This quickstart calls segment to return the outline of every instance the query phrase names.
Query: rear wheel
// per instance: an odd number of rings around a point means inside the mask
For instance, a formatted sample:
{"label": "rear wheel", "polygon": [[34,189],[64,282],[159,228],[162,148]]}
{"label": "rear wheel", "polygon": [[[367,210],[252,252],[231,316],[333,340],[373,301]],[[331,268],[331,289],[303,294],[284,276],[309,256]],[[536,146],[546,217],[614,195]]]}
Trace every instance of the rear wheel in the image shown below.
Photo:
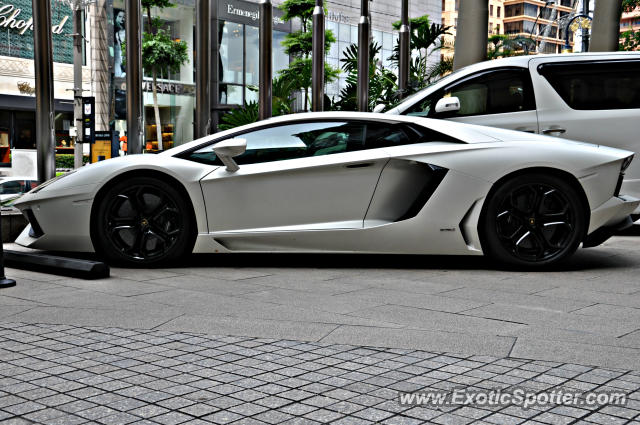
{"label": "rear wheel", "polygon": [[92,237],[95,249],[111,262],[116,264],[149,266],[175,260],[190,251],[193,245],[194,224],[191,219],[190,203],[180,192],[161,180],[149,177],[134,177],[125,181],[118,182],[97,201],[94,219]]}
{"label": "rear wheel", "polygon": [[579,195],[571,185],[557,177],[539,173],[516,176],[497,188],[486,202],[479,228],[483,241],[483,248],[490,257],[503,263],[519,266],[532,267],[540,267],[560,262],[574,253],[585,235],[587,223],[585,207]]}

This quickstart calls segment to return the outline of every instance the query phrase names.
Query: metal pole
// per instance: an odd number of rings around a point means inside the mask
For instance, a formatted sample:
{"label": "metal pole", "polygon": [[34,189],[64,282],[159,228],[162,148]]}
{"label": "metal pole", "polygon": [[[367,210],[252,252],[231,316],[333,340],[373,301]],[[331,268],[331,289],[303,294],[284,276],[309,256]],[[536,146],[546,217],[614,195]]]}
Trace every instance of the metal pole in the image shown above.
{"label": "metal pole", "polygon": [[4,266],[4,256],[3,245],[1,225],[0,226],[0,288],[6,288],[11,287],[16,285],[16,280],[6,278]]}
{"label": "metal pole", "polygon": [[82,0],[75,0],[73,7],[73,43],[74,47],[73,54],[73,72],[74,84],[73,88],[74,98],[74,125],[77,131],[76,132],[74,147],[74,168],[78,168],[83,165],[82,126],[82,100],[83,88],[82,67],[83,63],[82,46],[84,40],[82,34],[82,22],[83,18],[82,7]]}
{"label": "metal pole", "polygon": [[312,49],[312,111],[317,112],[323,111],[324,107],[324,60],[325,48],[324,50],[325,40],[324,13],[323,0],[316,0],[316,4],[313,12]]}
{"label": "metal pole", "polygon": [[196,138],[201,138],[209,134],[211,126],[210,87],[210,55],[211,45],[210,40],[211,36],[210,25],[210,0],[197,0],[196,27],[196,117]]}
{"label": "metal pole", "polygon": [[143,129],[142,80],[141,35],[142,20],[141,9],[141,0],[126,0],[126,22],[125,26],[126,34],[126,69],[127,115],[127,154],[138,154],[142,152],[142,147],[144,136]]}
{"label": "metal pole", "polygon": [[408,14],[408,0],[402,0],[401,15],[401,24],[399,32],[399,68],[398,83],[400,98],[404,97],[408,87],[410,68],[410,38],[411,32]]}
{"label": "metal pole", "polygon": [[465,0],[460,2],[458,17],[457,33],[455,42],[454,65],[454,71],[465,66],[486,60],[488,37],[488,21],[489,17],[488,8],[488,0]]}
{"label": "metal pole", "polygon": [[[586,28],[582,28],[581,33],[582,46],[581,47],[581,52],[588,52],[589,48],[589,30]],[[583,0],[583,9],[582,14],[586,16],[589,16],[589,5],[590,1],[588,0]]]}
{"label": "metal pole", "polygon": [[50,0],[32,0],[32,5],[34,28],[33,34],[34,38],[34,57],[36,100],[36,136],[37,158],[37,177],[40,183],[55,177],[55,151],[54,118],[53,73],[51,15]]}
{"label": "metal pole", "polygon": [[622,6],[622,0],[596,1],[595,6],[589,51],[597,52],[606,51],[617,51],[619,43],[619,34],[620,18]]}
{"label": "metal pole", "polygon": [[361,14],[358,26],[358,110],[366,113],[369,109],[369,40],[370,28],[369,5],[369,0],[361,0]]}
{"label": "metal pole", "polygon": [[259,41],[260,45],[259,54],[259,119],[262,120],[272,117],[272,39],[273,17],[273,12],[271,0],[260,0],[260,32]]}

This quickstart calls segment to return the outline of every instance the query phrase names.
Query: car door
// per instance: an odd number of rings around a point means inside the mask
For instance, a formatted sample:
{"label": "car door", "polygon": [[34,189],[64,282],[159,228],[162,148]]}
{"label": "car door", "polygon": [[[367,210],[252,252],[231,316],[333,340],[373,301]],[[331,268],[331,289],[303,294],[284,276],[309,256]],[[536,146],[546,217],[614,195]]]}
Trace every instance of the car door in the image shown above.
{"label": "car door", "polygon": [[275,125],[232,136],[247,139],[247,152],[235,158],[240,168],[235,172],[228,172],[225,167],[218,167],[200,181],[205,201],[210,232],[270,232],[361,228],[380,173],[389,158],[383,149],[364,150],[365,122],[333,121],[312,121]]}
{"label": "car door", "polygon": [[[418,103],[403,114],[418,115],[467,123],[491,126],[534,133],[538,132],[538,121],[536,111],[536,103],[529,72],[526,68],[516,67],[507,67],[483,71],[463,77],[431,95],[423,101]],[[445,113],[435,113],[435,105],[439,99],[452,96],[458,97],[460,101],[460,111]]]}
{"label": "car door", "polygon": [[[640,145],[638,138],[640,107],[640,55],[632,55],[625,58],[618,56],[596,56],[568,59],[563,57],[546,59],[538,58],[531,60],[530,67],[538,103],[538,113],[541,133],[576,140],[626,149],[640,153]],[[626,173],[625,185],[634,185],[622,188],[624,193],[640,196],[640,161],[634,160]]]}

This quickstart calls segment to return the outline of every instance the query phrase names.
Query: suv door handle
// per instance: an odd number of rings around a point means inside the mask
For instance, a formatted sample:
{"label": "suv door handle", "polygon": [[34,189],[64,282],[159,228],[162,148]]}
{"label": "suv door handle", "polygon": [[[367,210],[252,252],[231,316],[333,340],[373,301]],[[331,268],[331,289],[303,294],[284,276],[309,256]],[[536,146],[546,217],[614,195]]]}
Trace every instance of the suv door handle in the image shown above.
{"label": "suv door handle", "polygon": [[530,133],[536,133],[536,130],[532,128],[528,127],[519,127],[515,128],[516,131],[520,131]]}
{"label": "suv door handle", "polygon": [[558,127],[552,127],[542,130],[542,133],[546,135],[552,134],[555,133],[562,134],[566,132],[566,129]]}

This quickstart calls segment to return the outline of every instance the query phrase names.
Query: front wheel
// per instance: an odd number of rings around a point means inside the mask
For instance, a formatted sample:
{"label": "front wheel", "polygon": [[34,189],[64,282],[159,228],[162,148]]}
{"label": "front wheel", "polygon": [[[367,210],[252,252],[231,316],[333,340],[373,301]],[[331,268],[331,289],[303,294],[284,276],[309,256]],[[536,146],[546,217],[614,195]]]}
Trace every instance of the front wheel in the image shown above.
{"label": "front wheel", "polygon": [[193,245],[194,224],[191,219],[190,202],[177,190],[164,181],[149,177],[135,177],[117,183],[98,199],[95,208],[92,236],[94,246],[97,252],[113,263],[134,266],[150,266],[175,260],[189,252]]}
{"label": "front wheel", "polygon": [[516,266],[533,267],[540,267],[558,263],[573,254],[586,234],[587,220],[586,207],[575,189],[569,184],[557,177],[539,173],[533,173],[515,177],[501,184],[487,200],[481,217],[479,231],[482,238],[483,248],[490,257],[500,262]]}

